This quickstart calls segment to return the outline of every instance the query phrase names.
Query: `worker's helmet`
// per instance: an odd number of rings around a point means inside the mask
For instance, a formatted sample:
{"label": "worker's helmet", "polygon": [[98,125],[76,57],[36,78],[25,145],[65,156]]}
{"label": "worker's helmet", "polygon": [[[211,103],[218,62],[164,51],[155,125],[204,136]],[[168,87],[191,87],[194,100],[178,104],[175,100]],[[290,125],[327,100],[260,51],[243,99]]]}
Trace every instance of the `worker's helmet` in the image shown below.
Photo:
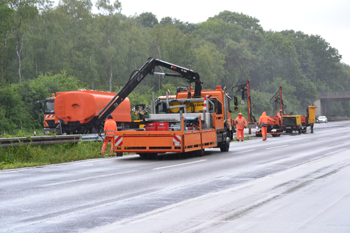
{"label": "worker's helmet", "polygon": [[238,116],[242,116],[242,113],[238,113]]}
{"label": "worker's helmet", "polygon": [[110,116],[109,114],[107,118],[109,119],[113,119],[113,117],[110,113]]}

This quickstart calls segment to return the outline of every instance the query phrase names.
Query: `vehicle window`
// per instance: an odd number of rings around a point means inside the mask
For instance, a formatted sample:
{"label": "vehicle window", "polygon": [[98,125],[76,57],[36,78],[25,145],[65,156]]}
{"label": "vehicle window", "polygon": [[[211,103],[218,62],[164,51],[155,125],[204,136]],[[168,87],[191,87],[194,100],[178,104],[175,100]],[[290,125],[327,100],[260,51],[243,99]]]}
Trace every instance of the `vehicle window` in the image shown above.
{"label": "vehicle window", "polygon": [[47,100],[49,101],[45,101],[45,112],[44,110],[45,114],[55,113],[54,112],[54,100]]}

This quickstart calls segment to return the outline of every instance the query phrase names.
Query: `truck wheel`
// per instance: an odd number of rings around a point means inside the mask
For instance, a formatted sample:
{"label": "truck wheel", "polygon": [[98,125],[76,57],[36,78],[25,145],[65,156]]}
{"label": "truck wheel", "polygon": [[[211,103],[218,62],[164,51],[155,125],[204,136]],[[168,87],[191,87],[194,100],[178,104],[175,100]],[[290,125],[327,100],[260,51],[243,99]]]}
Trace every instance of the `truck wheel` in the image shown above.
{"label": "truck wheel", "polygon": [[221,152],[225,152],[229,151],[230,143],[230,139],[231,138],[227,137],[225,142],[222,142],[221,146],[220,144],[220,150]]}
{"label": "truck wheel", "polygon": [[204,149],[202,149],[197,151],[196,152],[196,156],[200,156],[198,157],[204,156]]}

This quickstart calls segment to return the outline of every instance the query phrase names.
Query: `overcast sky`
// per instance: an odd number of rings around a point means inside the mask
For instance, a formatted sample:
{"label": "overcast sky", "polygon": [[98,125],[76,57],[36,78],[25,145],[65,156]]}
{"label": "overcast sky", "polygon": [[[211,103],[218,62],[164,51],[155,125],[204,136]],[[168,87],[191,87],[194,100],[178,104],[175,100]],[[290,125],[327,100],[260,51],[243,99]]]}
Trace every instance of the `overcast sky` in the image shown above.
{"label": "overcast sky", "polygon": [[216,0],[212,1],[194,0],[176,0],[172,1],[166,0],[119,0],[122,5],[121,13],[127,16],[139,15],[144,12],[150,12],[156,15],[159,21],[164,17],[172,17],[184,22],[197,23],[203,22],[225,10],[242,13],[260,20],[260,24],[265,31],[271,30],[274,31],[288,30],[301,31],[307,34],[319,35],[329,43],[333,47],[337,49],[342,56],[341,62],[350,65],[350,0],[296,0],[292,1],[272,0]]}

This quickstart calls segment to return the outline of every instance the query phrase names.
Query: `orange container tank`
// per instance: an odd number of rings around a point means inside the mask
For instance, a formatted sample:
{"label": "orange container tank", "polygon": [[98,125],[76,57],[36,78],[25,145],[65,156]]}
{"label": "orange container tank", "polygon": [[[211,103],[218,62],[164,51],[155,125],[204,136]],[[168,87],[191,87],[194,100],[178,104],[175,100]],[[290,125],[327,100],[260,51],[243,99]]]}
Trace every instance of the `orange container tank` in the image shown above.
{"label": "orange container tank", "polygon": [[[79,122],[83,124],[87,123],[102,110],[115,95],[116,93],[105,92],[88,90],[82,90],[80,91],[58,92],[55,101],[55,109],[56,117],[60,120],[67,122]],[[113,119],[118,122],[131,122],[131,113],[130,102],[127,97],[112,113]]]}

